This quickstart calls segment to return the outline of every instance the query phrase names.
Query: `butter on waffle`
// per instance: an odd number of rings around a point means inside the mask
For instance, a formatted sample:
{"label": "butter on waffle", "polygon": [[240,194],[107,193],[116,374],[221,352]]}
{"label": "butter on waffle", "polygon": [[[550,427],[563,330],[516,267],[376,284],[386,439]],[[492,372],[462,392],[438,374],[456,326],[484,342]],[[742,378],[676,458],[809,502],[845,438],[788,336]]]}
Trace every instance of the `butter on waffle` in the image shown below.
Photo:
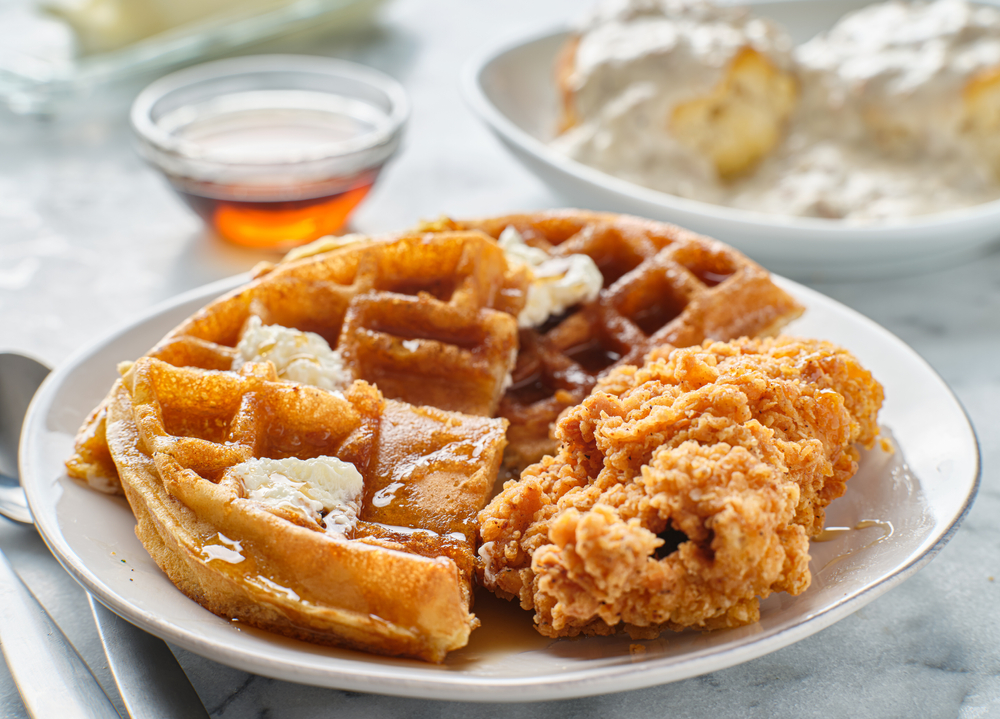
{"label": "butter on waffle", "polygon": [[[177,588],[216,614],[307,641],[348,646],[373,652],[439,661],[451,650],[464,645],[477,620],[470,613],[475,517],[490,495],[504,443],[504,421],[388,401],[370,384],[358,380],[341,394],[279,380],[271,363],[248,363],[237,373],[178,367],[148,356],[137,361],[113,388],[108,406],[107,440],[137,522],[137,536]],[[332,457],[354,465],[364,487],[339,508],[268,500],[268,494],[253,493],[244,468],[262,458],[300,462]],[[264,483],[287,480],[264,471]],[[303,492],[315,499],[320,493],[307,487]]]}
{"label": "butter on waffle", "polygon": [[500,402],[499,415],[511,421],[505,465],[519,470],[556,450],[556,442],[549,434],[561,411],[584,400],[599,377],[622,365],[641,364],[646,354],[658,346],[687,347],[711,340],[771,335],[804,311],[802,305],[772,282],[768,272],[737,251],[721,243],[668,224],[622,215],[565,210],[470,220],[443,220],[423,226],[427,230],[481,230],[495,239],[512,226],[528,244],[560,256],[582,253],[592,258],[604,277],[604,287],[595,301],[583,304],[537,328],[520,331],[520,350],[512,377],[513,383]]}
{"label": "butter on waffle", "polygon": [[[241,333],[253,316],[264,326],[279,326],[317,334],[339,353],[346,377],[374,382],[386,397],[414,404],[479,415],[493,416],[513,366],[517,347],[516,315],[524,301],[524,275],[509,271],[502,250],[479,232],[455,232],[432,235],[411,234],[333,245],[330,251],[263,268],[253,281],[208,305],[168,334],[147,355],[177,366],[216,370],[233,369]],[[103,491],[118,491],[117,472],[106,449],[103,404],[87,419],[77,438],[75,455],[66,463],[70,474]]]}

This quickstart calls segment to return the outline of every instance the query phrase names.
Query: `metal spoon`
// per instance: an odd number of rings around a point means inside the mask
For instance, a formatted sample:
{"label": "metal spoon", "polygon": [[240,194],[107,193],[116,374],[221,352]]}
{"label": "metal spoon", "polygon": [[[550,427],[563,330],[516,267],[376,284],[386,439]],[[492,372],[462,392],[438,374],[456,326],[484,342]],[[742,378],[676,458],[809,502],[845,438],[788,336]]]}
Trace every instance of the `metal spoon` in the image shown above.
{"label": "metal spoon", "polygon": [[[4,556],[0,552],[0,596],[5,610],[0,614],[0,647],[27,711],[32,717],[61,716],[105,718],[119,715],[81,658],[16,575]],[[37,387],[48,373],[47,368],[24,356],[4,354],[0,356],[0,483],[0,512],[25,523],[32,521],[23,492],[16,477],[17,443],[25,410]]]}
{"label": "metal spoon", "polygon": [[[177,717],[197,719],[209,717],[195,690],[165,643],[117,616],[88,594],[89,602],[111,670],[128,713],[134,719]],[[30,594],[10,571],[35,613],[49,623],[48,637],[69,669],[66,691],[71,693],[86,687],[80,714],[66,712],[66,695],[52,690],[53,674],[22,656],[9,656],[8,649],[23,647],[23,653],[37,657],[37,643],[8,642],[4,633],[3,650],[28,712],[37,717],[56,716],[51,702],[56,698],[61,717],[119,716],[80,657]],[[14,353],[0,353],[0,514],[23,523],[34,523],[17,473],[17,454],[22,422],[30,401],[49,369],[31,358]],[[3,573],[5,561],[0,561],[0,577]]]}
{"label": "metal spoon", "polygon": [[49,373],[49,369],[35,360],[23,355],[8,353],[0,353],[0,513],[25,524],[33,522],[23,490],[19,483],[17,462],[19,441],[23,419],[29,404],[38,387]]}

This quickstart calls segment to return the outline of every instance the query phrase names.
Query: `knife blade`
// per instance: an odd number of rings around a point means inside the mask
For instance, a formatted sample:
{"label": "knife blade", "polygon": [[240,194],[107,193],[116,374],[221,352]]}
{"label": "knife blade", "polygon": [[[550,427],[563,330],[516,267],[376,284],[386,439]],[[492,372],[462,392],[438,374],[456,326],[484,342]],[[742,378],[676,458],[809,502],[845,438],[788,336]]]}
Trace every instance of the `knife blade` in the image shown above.
{"label": "knife blade", "polygon": [[41,719],[57,717],[63,719],[120,719],[120,716],[80,656],[15,573],[4,555],[0,550],[0,631],[0,647],[28,715]]}
{"label": "knife blade", "polygon": [[105,607],[99,600],[88,594],[88,599],[111,670],[123,702],[132,719],[163,719],[168,718],[209,719],[209,715],[190,681],[165,642],[133,625]]}

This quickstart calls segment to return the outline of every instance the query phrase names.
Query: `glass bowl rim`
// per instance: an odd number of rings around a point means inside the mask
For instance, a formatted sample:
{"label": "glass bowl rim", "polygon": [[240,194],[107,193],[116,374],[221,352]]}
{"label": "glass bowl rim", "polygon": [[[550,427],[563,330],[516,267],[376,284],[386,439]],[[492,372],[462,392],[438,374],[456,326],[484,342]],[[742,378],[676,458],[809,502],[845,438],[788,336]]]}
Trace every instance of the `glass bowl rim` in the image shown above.
{"label": "glass bowl rim", "polygon": [[[190,150],[190,143],[161,128],[152,118],[152,112],[157,103],[167,96],[200,82],[270,72],[297,72],[345,78],[367,85],[386,95],[389,107],[386,125],[361,135],[348,152],[338,150],[308,158],[312,161],[351,156],[386,145],[396,138],[409,117],[410,105],[405,91],[400,83],[385,73],[360,64],[340,59],[308,55],[266,54],[229,58],[200,64],[171,73],[153,82],[140,92],[133,102],[130,112],[130,121],[135,135],[152,150],[183,160],[199,161],[199,155]],[[263,163],[245,162],[237,163],[246,166],[257,164],[273,166],[278,163],[268,161]],[[287,164],[297,164],[295,160]]]}

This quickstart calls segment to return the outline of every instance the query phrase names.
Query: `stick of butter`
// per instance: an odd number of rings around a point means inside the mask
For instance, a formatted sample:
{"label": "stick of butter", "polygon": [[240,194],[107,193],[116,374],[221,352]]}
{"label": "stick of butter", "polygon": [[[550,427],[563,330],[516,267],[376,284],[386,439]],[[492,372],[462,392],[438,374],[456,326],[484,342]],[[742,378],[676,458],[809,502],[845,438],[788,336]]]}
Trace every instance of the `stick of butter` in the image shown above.
{"label": "stick of butter", "polygon": [[75,33],[80,54],[91,54],[114,50],[159,33],[226,13],[237,11],[242,15],[287,4],[291,0],[45,0],[44,7],[50,13],[66,21]]}

